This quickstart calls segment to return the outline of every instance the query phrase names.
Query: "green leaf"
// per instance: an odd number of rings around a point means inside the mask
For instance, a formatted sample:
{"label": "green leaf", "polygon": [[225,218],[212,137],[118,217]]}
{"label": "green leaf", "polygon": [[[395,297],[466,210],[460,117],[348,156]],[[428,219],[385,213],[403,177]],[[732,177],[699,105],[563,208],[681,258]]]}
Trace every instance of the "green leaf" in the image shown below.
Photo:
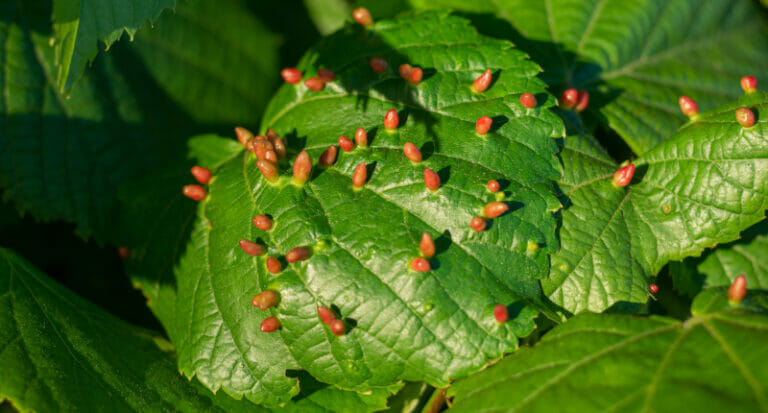
{"label": "green leaf", "polygon": [[0,376],[0,399],[8,399],[21,411],[103,411],[108,405],[110,411],[120,412],[125,411],[262,411],[259,407],[246,402],[233,400],[222,394],[214,395],[197,383],[191,384],[178,373],[172,353],[162,351],[159,346],[168,347],[169,343],[150,332],[124,323],[52,281],[22,258],[8,249],[0,249],[0,338],[0,370],[7,373]]}
{"label": "green leaf", "polygon": [[[342,134],[352,137],[359,126],[368,130],[369,147],[339,153],[335,166],[317,169],[304,186],[291,183],[289,162],[281,163],[282,176],[277,184],[268,184],[255,166],[253,156],[247,153],[220,166],[208,188],[208,198],[199,205],[199,219],[176,273],[179,365],[184,374],[196,376],[211,389],[222,389],[260,403],[284,402],[297,392],[296,381],[285,376],[285,370],[302,368],[320,381],[346,389],[365,391],[407,380],[446,385],[450,378],[466,375],[483,367],[489,359],[516,349],[518,337],[529,334],[540,309],[555,317],[544,302],[537,278],[548,274],[548,253],[557,249],[553,212],[558,206],[551,181],[559,176],[555,137],[563,135],[562,121],[547,109],[554,101],[535,77],[540,69],[507,43],[479,36],[465,20],[442,13],[425,13],[377,23],[370,32],[358,25],[348,26],[312,50],[298,66],[309,77],[321,66],[335,71],[337,80],[326,85],[324,92],[310,92],[303,84],[283,86],[270,104],[261,131],[271,127],[286,140],[290,160],[303,148],[315,159]],[[240,238],[265,243],[271,256],[281,257],[294,247],[311,246],[314,255],[306,261],[287,265],[277,277],[266,272],[265,257],[250,257],[238,248]],[[478,234],[468,224],[495,195],[485,189],[489,178],[505,181],[505,199],[512,205],[511,212],[491,221],[489,229]],[[419,255],[418,241],[425,230],[436,240],[437,250],[430,273],[408,271],[408,260]],[[335,308],[347,324],[347,334],[337,338],[318,320],[317,305]],[[398,65],[407,61],[425,68],[425,79],[416,87],[407,85],[395,72]],[[279,291],[281,303],[265,312],[251,307],[250,298],[267,288]],[[472,81],[488,66],[497,72],[495,83],[483,95],[471,92]],[[498,128],[484,137],[476,136],[474,122],[481,115],[497,116]],[[361,190],[353,190],[350,176],[361,160],[370,165],[368,181]],[[433,194],[425,189],[422,176],[425,165],[442,174],[442,187]],[[402,155],[402,145],[408,140],[421,148],[426,160],[414,165]],[[395,132],[385,132],[381,122],[390,107],[400,110],[401,127]],[[275,225],[269,233],[255,229],[250,220],[259,213],[271,214]],[[276,333],[260,333],[259,324],[271,314],[279,317],[283,327]],[[497,302],[509,306],[510,322],[498,325],[491,310]],[[389,60],[390,71],[379,76],[367,64],[375,55]],[[521,92],[537,93],[540,105],[528,111],[518,102]],[[529,252],[529,241],[540,248]]]}
{"label": "green leaf", "polygon": [[304,4],[310,17],[321,34],[327,35],[341,28],[344,24],[351,16],[352,10],[349,5],[345,0],[304,0]]}
{"label": "green leaf", "polygon": [[749,106],[757,113],[763,113],[768,95],[763,93],[744,95],[739,101],[725,105],[709,113],[703,113],[698,121],[686,125],[668,139],[635,161],[637,169],[633,183],[625,189],[614,188],[611,178],[618,167],[603,153],[590,136],[568,136],[562,154],[565,174],[559,185],[567,202],[563,212],[560,232],[561,250],[553,255],[550,278],[543,281],[544,289],[551,299],[573,313],[584,311],[602,311],[617,302],[643,302],[647,300],[649,279],[668,262],[699,254],[706,248],[738,238],[741,231],[764,218],[768,200],[768,125],[763,119],[749,129],[742,128],[735,120],[734,111],[741,106]]}
{"label": "green leaf", "polygon": [[472,13],[494,13],[512,26],[476,15],[476,25],[481,32],[510,39],[545,69],[541,76],[558,95],[567,87],[589,90],[590,94],[589,114],[608,123],[639,156],[673,133],[686,119],[679,110],[678,97],[685,94],[697,101],[701,110],[707,110],[739,97],[739,77],[750,74],[759,77],[768,65],[768,26],[754,2],[747,0],[702,2],[697,0],[670,1],[658,0],[625,1],[621,0],[550,0],[544,1],[510,0],[494,2],[455,0],[410,0],[417,7],[448,7]]}
{"label": "green leaf", "polygon": [[567,406],[567,411],[765,411],[768,406],[768,317],[763,313],[728,308],[726,290],[721,289],[694,303],[694,308],[710,308],[683,322],[661,317],[639,318],[630,316],[585,314],[576,316],[550,332],[535,347],[522,349],[482,373],[456,383],[448,392],[455,397],[452,411],[552,411]]}
{"label": "green leaf", "polygon": [[53,18],[56,35],[55,42],[55,57],[58,68],[56,84],[60,92],[68,92],[83,73],[87,64],[92,63],[98,53],[98,43],[102,41],[107,49],[126,32],[132,39],[138,29],[147,22],[156,21],[165,8],[174,8],[176,0],[113,0],[109,1],[93,0],[53,0]]}
{"label": "green leaf", "polygon": [[[57,93],[50,36],[50,11],[43,1],[10,1],[0,12],[0,26],[5,46],[0,52],[3,64],[3,91],[8,98],[0,104],[4,134],[0,134],[0,185],[6,198],[12,198],[19,209],[41,220],[63,220],[76,223],[79,234],[103,240],[112,238],[113,222],[118,219],[115,195],[121,185],[167,161],[188,137],[203,131],[231,129],[233,123],[256,124],[267,94],[278,79],[276,65],[277,45],[274,36],[268,35],[238,1],[216,2],[216,11],[210,10],[208,2],[195,1],[177,6],[179,18],[164,22],[163,33],[148,32],[133,45],[119,44],[95,61],[94,66],[73,89],[68,99]],[[247,23],[247,28],[230,26],[227,22],[203,23],[207,17],[242,15],[236,22]],[[242,46],[223,54],[219,39],[239,38]],[[154,36],[185,40],[169,42],[148,50]],[[208,59],[204,66],[189,57],[190,50]],[[238,82],[216,83],[212,78],[237,78]],[[232,59],[250,63],[233,68]],[[261,62],[254,63],[253,50],[258,50]],[[241,84],[249,89],[247,94],[240,93]],[[197,104],[193,110],[189,102]]]}

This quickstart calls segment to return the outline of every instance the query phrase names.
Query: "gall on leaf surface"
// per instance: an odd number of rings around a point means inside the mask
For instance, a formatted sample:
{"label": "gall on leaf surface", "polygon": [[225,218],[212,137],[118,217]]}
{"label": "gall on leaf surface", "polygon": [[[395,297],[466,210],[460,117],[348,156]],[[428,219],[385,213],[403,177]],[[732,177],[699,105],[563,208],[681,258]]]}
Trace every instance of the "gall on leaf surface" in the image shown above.
{"label": "gall on leaf surface", "polygon": [[642,0],[629,2],[622,0],[551,0],[545,1],[511,0],[500,2],[477,0],[410,0],[413,7],[446,7],[471,13],[475,25],[481,33],[510,40],[544,68],[541,77],[556,95],[569,88],[589,91],[591,104],[585,111],[585,119],[603,118],[637,155],[644,154],[689,119],[679,111],[678,98],[686,94],[694,99],[702,112],[738,98],[743,92],[739,86],[742,75],[755,75],[759,80],[768,65],[768,25],[759,5],[750,0],[718,1],[680,0]]}
{"label": "gall on leaf surface", "polygon": [[483,372],[455,383],[449,390],[449,397],[454,396],[452,412],[495,411],[554,411],[568,405],[568,412],[617,411],[765,411],[768,406],[768,346],[763,345],[768,338],[768,297],[764,292],[750,291],[745,300],[735,307],[728,305],[727,287],[703,291],[694,301],[692,308],[693,317],[683,322],[665,317],[644,318],[622,315],[580,314],[549,332],[535,346],[522,349]]}
{"label": "gall on leaf surface", "polygon": [[611,181],[618,167],[602,150],[591,136],[574,134],[567,137],[561,154],[565,173],[559,184],[565,202],[560,233],[561,248],[552,258],[550,277],[542,282],[545,291],[553,301],[573,313],[588,311],[600,312],[617,302],[641,303],[646,301],[649,281],[667,262],[700,255],[705,249],[737,239],[742,231],[764,219],[768,203],[768,123],[763,119],[747,130],[737,123],[733,115],[735,108],[747,105],[761,113],[768,108],[768,93],[752,93],[709,112],[701,113],[697,122],[687,124],[656,147],[634,161],[636,169],[632,183],[623,188],[616,188]]}
{"label": "gall on leaf surface", "polygon": [[[333,70],[337,78],[319,93],[285,84],[267,108],[261,130],[272,128],[285,140],[289,156],[279,164],[280,178],[271,184],[262,177],[248,153],[227,162],[216,171],[207,199],[200,204],[198,221],[177,272],[178,293],[177,310],[179,365],[184,374],[197,377],[209,387],[258,402],[280,403],[298,392],[296,380],[286,376],[285,370],[303,369],[319,380],[346,389],[365,391],[405,380],[426,381],[439,386],[483,368],[488,360],[517,349],[517,338],[531,333],[540,310],[557,317],[544,299],[538,280],[548,274],[548,255],[557,248],[553,212],[560,206],[552,189],[560,171],[555,138],[565,135],[561,120],[547,109],[556,103],[536,76],[541,69],[506,42],[480,36],[464,19],[437,12],[411,14],[394,21],[378,21],[369,29],[350,24],[317,45],[296,66],[305,73],[323,67]],[[339,152],[336,162],[327,168],[314,168],[307,182],[299,186],[291,182],[290,164],[303,149],[315,160],[341,135],[352,136],[361,127],[367,131],[369,145]],[[309,247],[310,258],[286,265],[277,276],[266,271],[265,257],[249,257],[237,248],[238,239],[263,239],[270,256],[283,257],[295,247]],[[509,212],[490,221],[482,234],[471,230],[468,222],[501,194],[489,194],[485,184],[492,179],[503,181]],[[406,61],[424,68],[424,77],[417,88],[407,84],[397,73],[377,74],[367,65],[372,55],[386,58],[395,68]],[[419,240],[424,231],[435,235],[436,251],[427,274],[408,270],[409,259],[420,255]],[[317,306],[334,307],[347,326],[344,336],[335,336],[317,315]],[[248,300],[264,289],[279,291],[281,302],[266,311],[254,311]],[[485,114],[499,118],[499,128],[480,139],[474,131],[475,120]],[[472,81],[488,67],[495,69],[494,83],[481,95],[472,91]],[[423,184],[423,168],[430,167],[440,174],[442,185],[432,193]],[[250,224],[256,214],[271,214],[275,225],[267,234]],[[402,153],[405,142],[413,142],[423,153],[423,161],[415,165]],[[257,330],[267,316],[278,316],[282,328],[267,335]],[[386,111],[398,109],[400,124],[396,130],[386,132],[383,121]],[[523,109],[518,100],[525,91],[542,97],[536,109]],[[361,188],[353,188],[352,173],[364,161],[368,179]],[[501,325],[494,320],[493,305],[500,303],[509,307],[509,320]],[[529,241],[543,246],[536,251],[527,250]]]}

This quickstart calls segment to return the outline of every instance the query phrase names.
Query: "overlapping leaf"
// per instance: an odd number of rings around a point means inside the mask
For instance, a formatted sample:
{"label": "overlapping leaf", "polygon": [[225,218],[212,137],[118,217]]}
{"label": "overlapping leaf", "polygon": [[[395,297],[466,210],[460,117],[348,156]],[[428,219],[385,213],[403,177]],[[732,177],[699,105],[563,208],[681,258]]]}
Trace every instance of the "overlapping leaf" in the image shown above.
{"label": "overlapping leaf", "polygon": [[[490,358],[515,349],[518,338],[534,329],[532,318],[540,309],[552,313],[542,301],[538,278],[548,274],[548,253],[556,248],[554,211],[559,206],[552,192],[559,168],[554,137],[563,135],[562,122],[545,108],[554,103],[535,76],[540,69],[507,43],[480,37],[465,20],[442,13],[425,13],[377,23],[370,32],[359,26],[347,27],[311,51],[298,66],[310,77],[320,66],[334,70],[338,79],[326,85],[324,92],[310,92],[303,84],[283,86],[268,108],[262,130],[272,127],[288,142],[290,160],[303,148],[315,159],[342,134],[352,137],[358,126],[368,130],[369,147],[340,153],[335,165],[324,169],[316,167],[311,180],[302,186],[291,183],[285,174],[274,186],[262,178],[250,154],[228,161],[216,173],[177,275],[178,299],[176,313],[180,369],[211,387],[269,404],[285,400],[297,391],[295,380],[285,377],[285,370],[302,368],[321,381],[349,389],[366,390],[402,380],[422,380],[443,386],[450,378],[465,375],[482,367]],[[306,261],[287,265],[277,277],[267,273],[264,257],[251,258],[237,247],[239,238],[264,243],[271,255],[282,256],[294,247],[309,246],[314,254]],[[510,212],[489,222],[489,230],[478,234],[469,228],[471,218],[496,196],[485,189],[488,179],[502,180]],[[419,255],[418,240],[424,230],[437,240],[437,252],[430,273],[408,271],[408,259]],[[347,334],[334,337],[317,317],[317,305],[335,308],[347,324]],[[419,86],[409,86],[396,74],[397,65],[407,62],[423,67],[426,76]],[[250,298],[266,288],[278,291],[281,298],[276,307],[263,312],[250,306]],[[471,92],[472,81],[487,68],[496,71],[493,86],[483,94]],[[361,190],[352,190],[351,171],[362,161],[369,165],[369,180]],[[434,194],[425,189],[421,175],[426,165],[442,176],[442,187]],[[474,122],[481,114],[496,117],[494,131],[483,138],[474,134]],[[425,161],[415,165],[404,157],[401,146],[409,140],[421,148]],[[386,111],[392,107],[400,111],[400,129],[388,133],[381,125]],[[278,315],[283,327],[276,333],[260,333],[258,324],[269,315]],[[259,213],[271,214],[275,225],[269,233],[258,230],[250,222]],[[492,306],[498,302],[509,306],[510,321],[502,326],[493,319]],[[390,70],[380,76],[367,65],[372,56],[387,59]],[[537,94],[539,107],[525,110],[518,100],[522,92]],[[280,164],[284,175],[290,165]]]}
{"label": "overlapping leaf", "polygon": [[626,190],[613,187],[612,176],[617,167],[588,136],[568,136],[562,155],[565,173],[560,185],[568,202],[562,215],[561,250],[552,257],[551,278],[544,281],[545,292],[557,303],[574,313],[586,310],[601,311],[618,301],[645,302],[649,277],[655,274],[669,261],[700,254],[705,248],[736,239],[741,231],[764,218],[768,202],[768,123],[763,119],[750,128],[743,128],[735,121],[734,112],[738,106],[749,106],[758,114],[766,109],[766,93],[745,94],[739,101],[721,107],[683,128],[635,162],[638,168],[633,183]]}
{"label": "overlapping leaf", "polygon": [[681,1],[647,0],[629,2],[621,0],[548,0],[544,1],[508,0],[490,2],[457,0],[410,0],[417,7],[448,7],[472,13],[493,13],[510,23],[511,28],[479,16],[476,23],[482,31],[510,39],[545,69],[541,77],[559,94],[566,86],[587,89],[591,94],[590,111],[615,130],[638,155],[647,151],[678,128],[685,118],[680,112],[677,101],[679,96],[688,95],[697,101],[703,111],[739,97],[738,78],[748,74],[760,77],[768,65],[768,26],[754,2],[748,0],[710,1],[685,0]]}
{"label": "overlapping leaf", "polygon": [[725,289],[703,293],[693,304],[694,317],[682,322],[665,318],[638,318],[629,316],[584,314],[575,317],[547,334],[535,347],[522,350],[481,373],[455,384],[449,391],[455,397],[452,411],[611,411],[765,411],[768,407],[768,349],[764,344],[768,338],[768,319],[764,300],[754,303],[746,302],[737,308],[729,308]]}

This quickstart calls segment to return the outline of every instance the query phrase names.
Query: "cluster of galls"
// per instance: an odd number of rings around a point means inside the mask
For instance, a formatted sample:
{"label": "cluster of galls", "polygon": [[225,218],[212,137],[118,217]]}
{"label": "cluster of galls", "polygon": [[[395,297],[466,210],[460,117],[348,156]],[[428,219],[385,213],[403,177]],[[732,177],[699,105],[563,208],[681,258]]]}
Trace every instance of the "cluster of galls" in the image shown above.
{"label": "cluster of galls", "polygon": [[[699,112],[698,105],[694,100],[687,96],[681,96],[679,99],[679,105],[682,113],[692,121],[697,120]],[[735,119],[743,128],[749,128],[753,126],[756,119],[753,111],[746,107],[741,107],[735,110]],[[743,76],[740,81],[741,86],[746,94],[757,92],[757,81],[755,77],[751,76]]]}

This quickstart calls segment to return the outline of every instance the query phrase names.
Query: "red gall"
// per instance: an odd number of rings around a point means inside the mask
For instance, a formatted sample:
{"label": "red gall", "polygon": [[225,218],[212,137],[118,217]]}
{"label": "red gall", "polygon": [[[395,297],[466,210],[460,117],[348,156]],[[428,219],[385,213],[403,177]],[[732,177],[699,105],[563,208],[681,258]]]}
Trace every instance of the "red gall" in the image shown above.
{"label": "red gall", "polygon": [[388,68],[388,64],[387,63],[384,59],[380,58],[374,58],[370,59],[369,63],[374,72],[379,73],[384,73],[386,72]]}
{"label": "red gall", "polygon": [[755,122],[755,116],[753,112],[749,108],[745,107],[739,107],[735,112],[735,117],[737,121],[742,127],[749,128],[753,126]]}
{"label": "red gall", "polygon": [[278,160],[278,156],[274,150],[268,150],[265,152],[264,159],[273,163],[277,164]]}
{"label": "red gall", "polygon": [[578,93],[577,89],[573,88],[569,88],[562,93],[560,100],[560,104],[561,108],[568,110],[572,109],[578,102]]}
{"label": "red gall", "polygon": [[365,183],[367,179],[367,167],[365,162],[361,162],[361,163],[357,165],[353,173],[352,179],[354,188],[361,188]]}
{"label": "red gall", "polygon": [[262,174],[269,182],[273,182],[277,180],[278,176],[278,171],[277,167],[275,163],[271,161],[259,159],[256,163],[256,165]]}
{"label": "red gall", "polygon": [[193,166],[190,171],[191,173],[200,184],[208,184],[212,176],[211,171],[207,168],[199,166]]}
{"label": "red gall", "polygon": [[294,162],[293,167],[293,179],[295,183],[300,184],[304,184],[309,178],[311,172],[312,166],[310,157],[306,151],[301,151]]}
{"label": "red gall", "polygon": [[326,307],[322,306],[318,306],[317,311],[318,315],[323,323],[329,326],[330,326],[332,321],[336,320],[335,314],[329,309]]}
{"label": "red gall", "polygon": [[292,263],[305,260],[311,256],[311,252],[308,248],[304,247],[296,247],[289,251],[286,255],[286,260],[288,263]]}
{"label": "red gall", "polygon": [[263,246],[253,242],[245,239],[240,239],[239,244],[240,248],[247,254],[253,256],[261,256],[266,252]]}
{"label": "red gall", "polygon": [[430,265],[427,259],[422,257],[417,257],[412,259],[411,258],[409,265],[411,269],[417,272],[421,272],[422,273],[430,271]]}
{"label": "red gall", "polygon": [[320,78],[316,77],[311,77],[307,79],[306,79],[304,83],[307,88],[314,91],[321,91],[324,87],[325,84]]}
{"label": "red gall", "polygon": [[659,288],[656,284],[652,283],[649,286],[649,291],[651,294],[655,294],[658,293],[659,289]]}
{"label": "red gall", "polygon": [[120,259],[121,259],[125,260],[131,258],[132,254],[132,252],[129,248],[124,246],[121,246],[117,248],[117,253]]}
{"label": "red gall", "polygon": [[692,99],[687,96],[681,96],[679,99],[679,105],[682,112],[687,117],[691,118],[695,117],[698,113],[698,106],[696,102]]}
{"label": "red gall", "polygon": [[346,327],[343,321],[338,319],[334,319],[330,324],[330,329],[333,334],[337,336],[341,336],[345,334]]}
{"label": "red gall", "polygon": [[440,184],[440,179],[439,175],[429,168],[425,168],[423,173],[425,186],[431,191],[435,191],[439,188]]}
{"label": "red gall", "polygon": [[752,93],[756,91],[757,89],[757,79],[753,76],[743,76],[740,81],[742,89],[747,93]]}
{"label": "red gall", "polygon": [[394,108],[387,111],[384,120],[384,125],[387,130],[394,130],[398,128],[399,122],[399,117],[397,112]]}
{"label": "red gall", "polygon": [[257,159],[264,160],[267,158],[267,152],[270,151],[274,152],[274,147],[271,142],[265,139],[254,139],[251,145],[253,150],[252,151],[257,158]]}
{"label": "red gall", "polygon": [[320,80],[325,83],[331,82],[335,80],[335,74],[332,70],[324,68],[321,68],[317,70],[317,75]]}
{"label": "red gall", "polygon": [[361,147],[367,147],[368,142],[367,138],[367,134],[364,128],[358,128],[356,132],[355,133],[354,139],[356,144]]}
{"label": "red gall", "polygon": [[523,106],[529,109],[532,109],[536,107],[537,103],[536,99],[534,95],[530,93],[523,93],[520,97],[520,101]]}
{"label": "red gall", "polygon": [[410,81],[411,72],[413,68],[410,64],[406,63],[402,64],[398,67],[398,72],[403,79],[407,81]]}
{"label": "red gall", "polygon": [[492,74],[490,69],[486,69],[484,73],[474,80],[473,85],[473,89],[477,92],[482,92],[488,89],[492,80]]}
{"label": "red gall", "polygon": [[280,322],[275,316],[271,316],[262,321],[260,327],[261,331],[266,333],[273,332],[280,328]]}
{"label": "red gall", "polygon": [[365,26],[369,26],[374,22],[370,13],[367,8],[359,7],[361,8],[354,9],[352,14],[355,21],[359,24]]}
{"label": "red gall", "polygon": [[273,146],[274,150],[276,153],[279,159],[284,159],[286,156],[287,150],[286,152],[286,147],[282,139],[275,133],[273,129],[270,128],[267,133],[267,137],[270,142]]}
{"label": "red gall", "polygon": [[583,90],[578,92],[577,99],[577,103],[574,109],[577,112],[581,112],[586,109],[589,103],[589,93],[585,90]]}
{"label": "red gall", "polygon": [[422,80],[423,76],[423,71],[420,67],[416,67],[411,70],[410,75],[410,80],[409,80],[411,84],[416,85]]}
{"label": "red gall", "polygon": [[281,71],[281,75],[286,82],[292,84],[296,84],[301,80],[302,74],[298,69],[294,68],[285,68]]}
{"label": "red gall", "polygon": [[337,156],[338,148],[334,145],[332,145],[324,151],[321,155],[319,159],[319,165],[322,167],[328,167],[332,165],[335,161]]}
{"label": "red gall", "polygon": [[470,227],[474,230],[478,232],[481,232],[485,230],[487,225],[486,221],[482,217],[476,216],[474,217],[473,217],[470,223]]}
{"label": "red gall", "polygon": [[484,216],[491,219],[496,218],[507,212],[509,208],[507,204],[500,202],[490,202],[484,207],[483,212]]}
{"label": "red gall", "polygon": [[405,155],[411,162],[418,163],[422,161],[422,155],[418,147],[414,143],[408,142],[404,144],[403,149]]}
{"label": "red gall", "polygon": [[502,304],[498,304],[496,305],[495,305],[493,310],[494,314],[494,317],[498,323],[505,323],[508,319],[508,311],[506,307]]}
{"label": "red gall", "polygon": [[268,257],[266,262],[266,266],[268,271],[273,274],[275,274],[279,273],[282,269],[282,265],[279,260],[273,257]]}
{"label": "red gall", "polygon": [[747,293],[747,281],[745,275],[738,275],[733,281],[729,288],[728,293],[729,300],[731,304],[737,304],[742,301],[745,297]]}
{"label": "red gall", "polygon": [[234,129],[238,140],[241,144],[245,146],[248,141],[251,140],[254,136],[252,132],[245,128],[239,126]]}
{"label": "red gall", "polygon": [[489,180],[487,184],[487,187],[490,192],[494,193],[500,190],[500,185],[498,181],[494,180]]}
{"label": "red gall", "polygon": [[421,252],[424,257],[429,258],[433,257],[436,251],[434,242],[431,236],[426,232],[424,232],[421,237],[419,247]]}
{"label": "red gall", "polygon": [[487,116],[482,116],[476,120],[476,133],[479,135],[483,135],[487,134],[490,129],[492,125],[492,119]]}
{"label": "red gall", "polygon": [[342,150],[346,151],[344,152],[349,152],[353,150],[354,146],[353,142],[345,136],[344,137],[343,135],[339,137],[337,141]]}
{"label": "red gall", "polygon": [[277,304],[278,299],[278,295],[275,291],[271,290],[265,290],[258,294],[253,297],[251,301],[252,305],[262,310],[266,310],[271,307]]}
{"label": "red gall", "polygon": [[201,201],[206,197],[207,193],[203,187],[199,185],[187,185],[183,187],[183,194],[189,198],[197,201]]}
{"label": "red gall", "polygon": [[630,164],[621,168],[614,174],[613,179],[613,184],[618,187],[625,187],[630,184],[634,174],[635,170],[635,164]]}
{"label": "red gall", "polygon": [[268,216],[259,214],[261,215],[256,215],[253,219],[253,225],[263,231],[269,231],[272,227],[272,221]]}

